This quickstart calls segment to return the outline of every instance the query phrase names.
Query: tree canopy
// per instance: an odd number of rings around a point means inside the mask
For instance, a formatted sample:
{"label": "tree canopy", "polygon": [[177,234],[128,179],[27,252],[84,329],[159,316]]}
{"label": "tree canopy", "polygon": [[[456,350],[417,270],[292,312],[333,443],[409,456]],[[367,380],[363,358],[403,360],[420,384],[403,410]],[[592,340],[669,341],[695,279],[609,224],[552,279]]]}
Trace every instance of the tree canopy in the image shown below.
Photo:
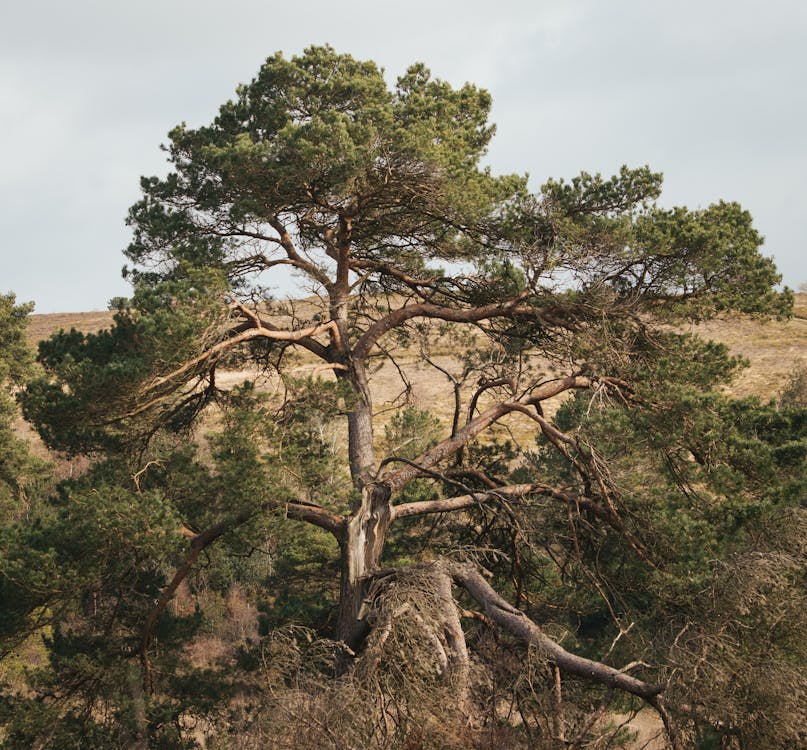
{"label": "tree canopy", "polygon": [[[61,332],[39,346],[43,375],[27,384],[23,411],[52,449],[93,458],[89,473],[62,484],[38,523],[16,526],[3,561],[5,603],[22,590],[9,633],[46,628],[48,663],[2,700],[6,747],[196,747],[202,735],[219,747],[595,747],[608,711],[647,704],[659,714],[671,747],[803,742],[803,606],[805,415],[803,407],[731,400],[720,389],[745,362],[679,326],[719,315],[787,316],[792,305],[747,211],[728,201],[697,210],[660,207],[662,176],[645,167],[547,182],[533,194],[524,175],[498,176],[480,165],[495,128],[489,124],[490,95],[470,84],[454,88],[417,63],[389,88],[377,65],[314,46],[297,57],[272,56],[207,127],[172,129],[166,149],[172,172],[141,180],[142,198],[129,211],[131,300],[121,300],[112,328],[96,334]],[[260,627],[230,639],[219,659],[193,656],[216,623],[250,620],[260,610]],[[414,397],[412,356],[445,386],[448,420]],[[306,298],[275,300],[272,283],[281,266],[292,270]],[[381,400],[376,391],[383,366],[400,374],[401,397]],[[775,686],[765,667],[772,654],[779,664]],[[225,374],[247,370],[237,386]],[[780,702],[776,721],[764,706]]]}

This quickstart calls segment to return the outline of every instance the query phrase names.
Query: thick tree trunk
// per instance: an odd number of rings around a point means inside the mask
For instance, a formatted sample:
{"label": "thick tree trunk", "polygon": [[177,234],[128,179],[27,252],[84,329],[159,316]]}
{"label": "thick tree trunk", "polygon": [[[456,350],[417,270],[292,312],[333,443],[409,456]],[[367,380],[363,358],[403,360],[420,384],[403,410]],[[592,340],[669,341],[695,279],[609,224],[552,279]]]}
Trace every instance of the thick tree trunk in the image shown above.
{"label": "thick tree trunk", "polygon": [[387,485],[371,483],[361,488],[361,503],[347,523],[341,543],[341,568],[340,603],[337,639],[343,642],[354,652],[358,650],[367,633],[367,627],[364,621],[366,589],[372,575],[378,568],[387,532],[392,518],[389,491]]}
{"label": "thick tree trunk", "polygon": [[372,398],[364,367],[353,365],[347,373],[338,377],[349,383],[355,398],[348,413],[348,453],[351,474],[354,484],[360,487],[372,481],[375,468],[375,463],[373,447]]}
{"label": "thick tree trunk", "polygon": [[367,634],[367,627],[364,621],[366,588],[371,575],[378,569],[386,537],[392,518],[389,486],[375,481],[375,464],[373,448],[372,401],[365,370],[361,364],[353,362],[343,378],[349,382],[355,398],[348,416],[349,456],[351,475],[359,496],[345,525],[344,533],[341,540],[341,567],[340,602],[337,638],[354,652],[358,650]]}

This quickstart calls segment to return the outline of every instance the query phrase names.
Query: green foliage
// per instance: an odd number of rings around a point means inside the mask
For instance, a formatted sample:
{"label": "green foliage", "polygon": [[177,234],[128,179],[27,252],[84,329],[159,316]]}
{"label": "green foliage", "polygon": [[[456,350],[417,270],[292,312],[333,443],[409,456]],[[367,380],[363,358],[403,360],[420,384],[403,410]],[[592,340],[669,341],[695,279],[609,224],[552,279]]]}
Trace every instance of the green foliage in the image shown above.
{"label": "green foliage", "polygon": [[[130,447],[154,432],[154,423],[180,429],[187,427],[199,411],[215,396],[209,370],[202,362],[176,373],[198,352],[199,341],[210,341],[215,344],[228,313],[219,295],[222,289],[220,276],[216,272],[189,270],[186,276],[139,288],[135,294],[132,307],[119,310],[114,317],[114,326],[95,334],[61,331],[39,344],[39,359],[45,374],[28,384],[23,400],[24,415],[38,430],[49,447],[73,453]],[[167,394],[174,396],[165,403],[158,398]],[[208,388],[195,388],[207,380]]]}
{"label": "green foliage", "polygon": [[0,295],[0,524],[11,522],[26,514],[38,493],[46,488],[47,470],[44,464],[32,456],[26,443],[19,439],[14,429],[14,423],[19,415],[15,397],[26,381],[34,372],[33,354],[25,338],[28,315],[32,309],[32,305],[16,305],[14,294]]}
{"label": "green foliage", "polygon": [[[637,227],[637,240],[653,248],[658,257],[653,265],[645,265],[642,270],[653,279],[651,283],[653,294],[661,298],[676,293],[684,295],[683,310],[688,316],[697,318],[732,310],[755,314],[788,315],[792,309],[793,297],[791,292],[778,293],[771,288],[779,279],[773,261],[760,255],[758,249],[763,240],[753,227],[751,215],[737,204],[722,202],[703,210],[692,212],[682,208],[653,212],[639,221]],[[689,295],[699,289],[703,290],[698,299],[688,299]]]}
{"label": "green foliage", "polygon": [[383,449],[385,455],[409,459],[413,459],[435,444],[438,440],[441,430],[440,422],[427,412],[412,407],[408,407],[395,413],[384,429],[384,438]]}
{"label": "green foliage", "polygon": [[[143,179],[144,199],[133,207],[128,218],[135,235],[126,255],[137,264],[155,257],[225,270],[236,288],[255,267],[238,261],[239,254],[228,228],[258,227],[281,216],[291,220],[302,247],[321,246],[327,226],[343,212],[357,217],[351,237],[356,257],[386,258],[392,251],[396,264],[423,263],[423,246],[415,252],[405,249],[414,239],[427,247],[426,257],[453,259],[465,254],[456,229],[484,217],[493,199],[504,197],[523,186],[523,179],[493,177],[476,169],[494,129],[486,123],[491,96],[468,84],[457,90],[431,76],[423,65],[414,65],[389,92],[380,70],[371,62],[359,62],[328,47],[313,47],[287,61],[280,53],[268,59],[253,82],[238,89],[238,98],[223,105],[213,125],[194,130],[182,125],[171,132],[168,153],[176,170],[165,179]],[[136,278],[153,278],[138,271]]]}

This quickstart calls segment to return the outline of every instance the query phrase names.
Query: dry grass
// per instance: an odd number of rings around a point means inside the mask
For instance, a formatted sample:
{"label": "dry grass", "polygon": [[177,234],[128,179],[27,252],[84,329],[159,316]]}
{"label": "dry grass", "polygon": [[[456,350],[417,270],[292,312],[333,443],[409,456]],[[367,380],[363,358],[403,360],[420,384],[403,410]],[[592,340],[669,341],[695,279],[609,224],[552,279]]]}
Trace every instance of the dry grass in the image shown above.
{"label": "dry grass", "polygon": [[28,337],[31,342],[35,344],[61,329],[67,331],[73,328],[85,333],[94,333],[111,326],[114,312],[110,311],[93,312],[40,314],[29,315]]}
{"label": "dry grass", "polygon": [[[763,323],[740,317],[706,323],[692,328],[704,337],[727,344],[733,354],[742,355],[750,361],[750,365],[728,389],[731,394],[737,396],[755,395],[764,400],[775,398],[781,391],[789,375],[796,366],[807,361],[807,318],[794,316],[789,322],[772,321]],[[801,309],[807,311],[807,294],[799,294],[799,298],[805,303]]]}

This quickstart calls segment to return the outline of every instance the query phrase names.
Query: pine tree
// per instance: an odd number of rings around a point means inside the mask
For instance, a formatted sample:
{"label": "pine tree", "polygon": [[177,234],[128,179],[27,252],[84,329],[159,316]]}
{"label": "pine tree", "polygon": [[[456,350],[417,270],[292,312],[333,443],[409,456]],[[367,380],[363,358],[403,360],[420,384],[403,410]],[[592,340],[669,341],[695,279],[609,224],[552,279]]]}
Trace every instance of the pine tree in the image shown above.
{"label": "pine tree", "polygon": [[[273,546],[274,571],[253,578],[269,626],[302,616],[333,637],[331,668],[355,691],[338,693],[351,721],[311,711],[261,743],[392,747],[447,742],[439,727],[479,721],[485,632],[502,632],[550,682],[551,706],[517,679],[519,664],[507,676],[522,715],[554,716],[551,727],[529,718],[520,732],[501,723],[502,743],[584,742],[617,690],[658,710],[673,747],[685,747],[687,732],[759,732],[682,689],[682,669],[700,686],[692,644],[709,642],[718,619],[703,591],[725,591],[728,570],[792,510],[802,489],[804,423],[796,411],[760,437],[759,422],[775,418],[771,406],[733,404],[717,391],[743,363],[719,346],[672,330],[673,325],[730,313],[785,317],[792,306],[746,210],[725,201],[698,211],[658,207],[662,177],[645,167],[546,183],[532,195],[523,176],[496,176],[479,165],[492,135],[489,94],[468,84],[456,90],[416,64],[389,89],[377,66],[316,46],[289,60],[275,54],[206,127],[173,129],[167,151],[173,170],[166,178],[143,178],[143,198],[130,210],[132,299],[120,308],[109,332],[57,334],[39,350],[46,375],[28,386],[24,411],[51,447],[98,457],[96,469],[65,492],[54,566],[66,572],[81,559],[64,539],[87,534],[96,549],[79,578],[104,605],[80,638],[57,629],[50,646],[104,675],[91,700],[71,705],[61,742],[81,723],[84,746],[191,746],[190,716],[210,718],[236,687],[220,673],[206,684],[178,651],[200,624],[171,612],[170,602],[207,556]],[[443,378],[454,415],[449,426],[405,402],[380,431],[373,377],[377,366],[413,349]],[[220,372],[248,366],[281,378],[286,396],[280,405],[250,383],[228,390]],[[268,286],[281,268],[290,269],[312,296],[295,303],[278,303]],[[531,445],[500,439],[495,427],[518,420],[537,437]],[[87,685],[87,673],[53,663],[49,680]],[[181,436],[204,433],[214,419],[220,424],[195,452]],[[442,341],[463,354],[449,364],[433,353]],[[72,692],[41,704],[62,717]],[[793,583],[791,562],[784,562],[770,581]],[[506,662],[498,645],[488,656],[489,675]],[[299,362],[317,362],[309,379],[292,370]],[[106,722],[92,709],[103,694]],[[736,624],[727,601],[719,616]],[[263,645],[281,642],[274,628]]]}

